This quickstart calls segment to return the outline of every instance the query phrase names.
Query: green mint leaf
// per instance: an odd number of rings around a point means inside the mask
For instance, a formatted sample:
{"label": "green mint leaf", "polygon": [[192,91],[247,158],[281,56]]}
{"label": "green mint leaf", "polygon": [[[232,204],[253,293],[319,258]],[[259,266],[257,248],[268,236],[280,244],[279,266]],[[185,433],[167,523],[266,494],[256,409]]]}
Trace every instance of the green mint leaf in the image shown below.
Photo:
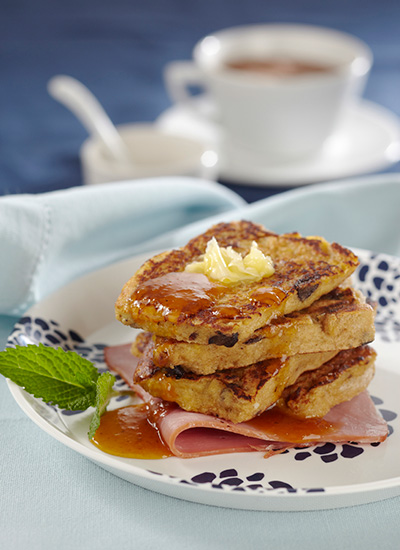
{"label": "green mint leaf", "polygon": [[20,386],[35,397],[41,398],[46,402],[68,410],[85,410],[91,406],[95,406],[96,402],[98,372],[91,362],[74,352],[65,351],[60,348],[56,349],[39,344],[40,345],[19,346],[15,348],[9,348],[0,353],[0,373]]}
{"label": "green mint leaf", "polygon": [[100,419],[103,413],[104,413],[112,395],[113,395],[113,385],[115,381],[115,377],[109,372],[103,372],[97,381],[96,405],[96,409],[91,421],[88,434],[89,439],[92,439],[94,436],[96,431],[100,424]]}

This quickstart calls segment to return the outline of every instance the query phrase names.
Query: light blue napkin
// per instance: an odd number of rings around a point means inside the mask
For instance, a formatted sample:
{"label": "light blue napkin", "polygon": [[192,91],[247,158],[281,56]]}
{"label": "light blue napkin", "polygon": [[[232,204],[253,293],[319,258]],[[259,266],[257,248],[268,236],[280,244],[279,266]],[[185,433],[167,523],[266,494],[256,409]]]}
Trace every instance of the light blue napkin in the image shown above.
{"label": "light blue napkin", "polygon": [[[7,315],[21,313],[23,308],[80,274],[140,251],[179,245],[215,221],[245,218],[260,222],[276,232],[298,230],[304,234],[320,234],[344,244],[400,255],[400,176],[393,174],[303,188],[249,205],[221,186],[198,181],[166,180],[78,189],[35,197],[17,196],[0,199],[0,300],[4,333],[14,318]],[[256,512],[217,508],[179,500],[148,491],[117,478],[48,436],[20,411],[10,395],[4,380],[0,380],[0,547],[21,550],[124,548],[191,550],[220,550],[252,547],[288,550],[336,550],[340,548],[398,550],[400,537],[399,519],[400,498],[345,509],[290,513]]]}
{"label": "light blue napkin", "polygon": [[221,219],[228,220],[246,218],[264,225],[269,229],[278,233],[297,231],[304,235],[322,235],[329,241],[352,247],[400,256],[400,174],[385,174],[337,181],[309,186],[282,193],[246,206],[238,210],[225,213],[206,220],[197,222],[175,232],[172,244],[175,246],[184,244],[187,240]]}
{"label": "light blue napkin", "polygon": [[0,198],[0,314],[18,315],[46,295],[78,276],[133,254],[168,241],[165,236],[173,230],[195,221],[244,205],[245,201],[227,188],[212,182],[187,178],[161,178],[127,183],[118,183],[102,186],[77,188],[38,195],[13,195]]}

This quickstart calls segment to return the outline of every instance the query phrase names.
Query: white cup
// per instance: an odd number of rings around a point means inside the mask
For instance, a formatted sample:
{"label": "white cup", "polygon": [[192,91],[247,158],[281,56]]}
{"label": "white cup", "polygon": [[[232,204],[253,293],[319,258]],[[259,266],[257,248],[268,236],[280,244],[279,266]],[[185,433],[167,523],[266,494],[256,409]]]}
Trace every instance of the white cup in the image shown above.
{"label": "white cup", "polygon": [[[236,27],[219,31],[200,40],[194,47],[192,61],[177,61],[169,63],[165,70],[165,83],[172,101],[196,109],[197,104],[190,93],[190,86],[204,87],[214,105],[218,121],[232,145],[257,154],[274,161],[303,158],[318,153],[329,136],[334,133],[347,107],[361,96],[372,64],[372,53],[366,44],[352,35],[326,28],[295,24],[266,24]],[[264,62],[268,60],[320,66],[320,70],[301,72],[289,75],[256,72],[230,67],[229,63],[248,60]]]}
{"label": "white cup", "polygon": [[202,142],[167,133],[149,123],[118,125],[119,132],[131,154],[133,164],[125,164],[110,157],[102,143],[97,139],[93,137],[88,138],[81,147],[80,155],[84,184],[94,184],[161,176],[191,176],[212,179],[216,178],[217,157],[215,152]]}

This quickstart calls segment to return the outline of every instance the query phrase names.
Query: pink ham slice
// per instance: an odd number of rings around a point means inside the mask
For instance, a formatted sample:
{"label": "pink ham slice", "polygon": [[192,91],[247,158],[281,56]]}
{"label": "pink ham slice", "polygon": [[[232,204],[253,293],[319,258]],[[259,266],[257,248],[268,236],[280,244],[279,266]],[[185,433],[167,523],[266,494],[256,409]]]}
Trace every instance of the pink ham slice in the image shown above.
{"label": "pink ham slice", "polygon": [[153,397],[140,386],[133,383],[133,376],[137,366],[138,359],[131,354],[131,344],[124,344],[122,345],[107,347],[104,350],[104,355],[105,361],[109,369],[113,371],[119,375],[135,392],[144,402],[152,401]]}
{"label": "pink ham slice", "polygon": [[[261,428],[249,423],[234,424],[228,421],[207,415],[185,411],[176,406],[159,418],[158,427],[165,443],[169,446],[172,453],[179,457],[188,458],[234,452],[263,451],[266,457],[282,452],[287,448],[319,444],[327,442],[338,443],[350,442],[369,443],[380,442],[386,439],[388,431],[387,425],[377,411],[368,393],[364,392],[349,401],[335,406],[324,418],[325,422],[334,426],[326,436],[311,434],[302,445],[295,441],[290,441],[290,428],[281,423],[280,430],[272,429],[264,424]],[[138,360],[130,354],[130,344],[105,348],[105,360],[110,369],[119,374],[139,395],[145,401],[156,405],[158,401],[132,382]],[[283,414],[280,423],[288,422]],[[287,437],[276,435],[285,432]]]}
{"label": "pink ham slice", "polygon": [[[264,451],[267,457],[273,454],[280,453],[288,448],[307,446],[329,442],[336,443],[354,442],[363,443],[371,443],[384,441],[387,436],[387,424],[378,413],[368,393],[364,392],[351,400],[336,406],[323,418],[325,422],[334,426],[325,437],[321,435],[311,435],[302,443],[290,441],[290,426],[286,429],[288,437],[284,438],[276,435],[275,425],[272,429],[264,425],[261,430],[246,423],[236,424],[206,415],[188,412],[176,408],[160,420],[159,428],[164,440],[174,454],[181,457],[194,457],[228,452],[259,451]],[[280,434],[284,433],[287,417],[282,415]]]}
{"label": "pink ham slice", "polygon": [[266,434],[259,434],[244,424],[236,424],[207,415],[184,411],[178,407],[159,420],[158,426],[164,441],[174,455],[183,458],[190,458],[236,452],[264,451],[266,457],[279,453],[296,445],[292,443],[271,441]]}

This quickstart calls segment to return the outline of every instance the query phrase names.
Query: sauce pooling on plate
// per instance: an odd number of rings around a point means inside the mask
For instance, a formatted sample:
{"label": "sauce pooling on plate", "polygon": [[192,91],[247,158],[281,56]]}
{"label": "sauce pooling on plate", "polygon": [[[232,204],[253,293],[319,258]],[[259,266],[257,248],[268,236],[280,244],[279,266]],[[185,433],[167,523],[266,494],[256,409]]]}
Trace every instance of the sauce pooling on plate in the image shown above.
{"label": "sauce pooling on plate", "polygon": [[[170,407],[175,408],[175,406],[164,402],[150,404],[132,405],[106,412],[101,419],[100,426],[92,440],[93,444],[101,450],[109,454],[127,458],[146,459],[160,459],[174,456],[168,447],[163,441],[157,425],[157,420],[168,413]],[[317,440],[326,438],[327,434],[335,429],[335,425],[323,419],[302,419],[285,413],[274,406],[245,424],[274,438],[278,441],[297,444],[308,443],[309,439]],[[214,433],[217,438],[221,436],[221,431],[210,428],[208,430],[211,439]]]}
{"label": "sauce pooling on plate", "polygon": [[161,404],[155,409],[146,403],[138,405],[131,405],[106,412],[101,419],[100,426],[91,442],[103,452],[113,455],[128,458],[151,459],[159,459],[168,457],[173,455],[162,439],[156,424],[158,416],[165,414],[168,406]]}

